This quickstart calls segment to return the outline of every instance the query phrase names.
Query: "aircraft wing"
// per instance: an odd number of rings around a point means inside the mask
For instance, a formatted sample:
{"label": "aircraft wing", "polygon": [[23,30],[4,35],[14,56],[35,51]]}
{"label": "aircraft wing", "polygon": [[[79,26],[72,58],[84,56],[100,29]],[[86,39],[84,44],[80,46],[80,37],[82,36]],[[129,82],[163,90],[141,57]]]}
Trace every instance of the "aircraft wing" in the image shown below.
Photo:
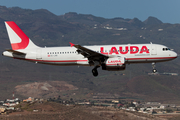
{"label": "aircraft wing", "polygon": [[98,60],[98,61],[104,58],[105,59],[110,58],[108,56],[97,52],[87,48],[80,45],[76,45],[72,43],[70,43],[71,45],[71,47],[73,47],[77,48],[77,52],[80,54],[81,54],[85,57],[92,60]]}

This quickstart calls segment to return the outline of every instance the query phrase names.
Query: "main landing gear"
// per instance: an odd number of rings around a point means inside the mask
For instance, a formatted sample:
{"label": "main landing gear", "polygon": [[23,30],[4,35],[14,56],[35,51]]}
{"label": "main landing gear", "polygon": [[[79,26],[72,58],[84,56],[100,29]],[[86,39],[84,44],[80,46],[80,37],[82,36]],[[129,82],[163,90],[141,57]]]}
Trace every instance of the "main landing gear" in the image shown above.
{"label": "main landing gear", "polygon": [[92,69],[93,76],[96,76],[94,77],[98,76],[98,73],[97,68],[100,66],[96,66],[96,67]]}
{"label": "main landing gear", "polygon": [[92,69],[92,72],[93,76],[96,76],[94,77],[98,76],[98,72],[97,69],[98,67],[99,69],[100,65],[99,61],[93,61],[95,67]]}
{"label": "main landing gear", "polygon": [[157,63],[153,62],[152,65],[153,69],[152,72],[155,73],[158,71],[154,68],[156,67],[155,64]]}

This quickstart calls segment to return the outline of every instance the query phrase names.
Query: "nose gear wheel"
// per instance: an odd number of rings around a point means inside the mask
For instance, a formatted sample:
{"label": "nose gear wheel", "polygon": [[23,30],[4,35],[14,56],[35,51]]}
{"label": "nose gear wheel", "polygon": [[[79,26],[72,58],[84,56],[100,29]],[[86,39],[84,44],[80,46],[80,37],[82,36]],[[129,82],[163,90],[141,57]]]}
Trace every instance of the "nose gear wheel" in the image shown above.
{"label": "nose gear wheel", "polygon": [[158,71],[154,68],[156,67],[155,64],[157,63],[153,62],[152,65],[153,69],[152,72],[155,73]]}

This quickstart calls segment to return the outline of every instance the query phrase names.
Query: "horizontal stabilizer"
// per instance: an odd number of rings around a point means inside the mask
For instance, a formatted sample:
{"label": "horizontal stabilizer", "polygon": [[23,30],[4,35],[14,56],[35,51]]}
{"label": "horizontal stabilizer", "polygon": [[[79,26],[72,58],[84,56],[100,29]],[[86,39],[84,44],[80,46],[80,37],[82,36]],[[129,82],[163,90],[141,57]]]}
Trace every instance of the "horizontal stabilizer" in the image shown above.
{"label": "horizontal stabilizer", "polygon": [[10,49],[5,50],[12,53],[12,54],[21,55],[26,55],[26,53],[21,52]]}

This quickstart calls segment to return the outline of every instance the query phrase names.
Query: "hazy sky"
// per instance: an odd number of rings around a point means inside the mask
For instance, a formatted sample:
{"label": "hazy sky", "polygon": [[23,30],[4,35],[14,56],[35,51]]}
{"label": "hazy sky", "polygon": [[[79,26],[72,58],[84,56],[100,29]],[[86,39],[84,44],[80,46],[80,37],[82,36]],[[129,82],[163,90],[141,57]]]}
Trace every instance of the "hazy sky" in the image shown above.
{"label": "hazy sky", "polygon": [[32,10],[38,9],[42,9],[40,8],[46,9],[53,13],[57,15],[62,15],[65,13],[71,12],[75,12],[83,14],[93,14],[91,15],[107,18],[114,18],[116,17],[129,18],[131,19],[135,17],[141,20],[142,21],[146,20],[149,16],[152,16],[157,18],[163,22],[166,23],[180,23],[180,0],[0,0],[0,4],[1,6],[12,7],[19,7],[27,9],[34,9]]}

